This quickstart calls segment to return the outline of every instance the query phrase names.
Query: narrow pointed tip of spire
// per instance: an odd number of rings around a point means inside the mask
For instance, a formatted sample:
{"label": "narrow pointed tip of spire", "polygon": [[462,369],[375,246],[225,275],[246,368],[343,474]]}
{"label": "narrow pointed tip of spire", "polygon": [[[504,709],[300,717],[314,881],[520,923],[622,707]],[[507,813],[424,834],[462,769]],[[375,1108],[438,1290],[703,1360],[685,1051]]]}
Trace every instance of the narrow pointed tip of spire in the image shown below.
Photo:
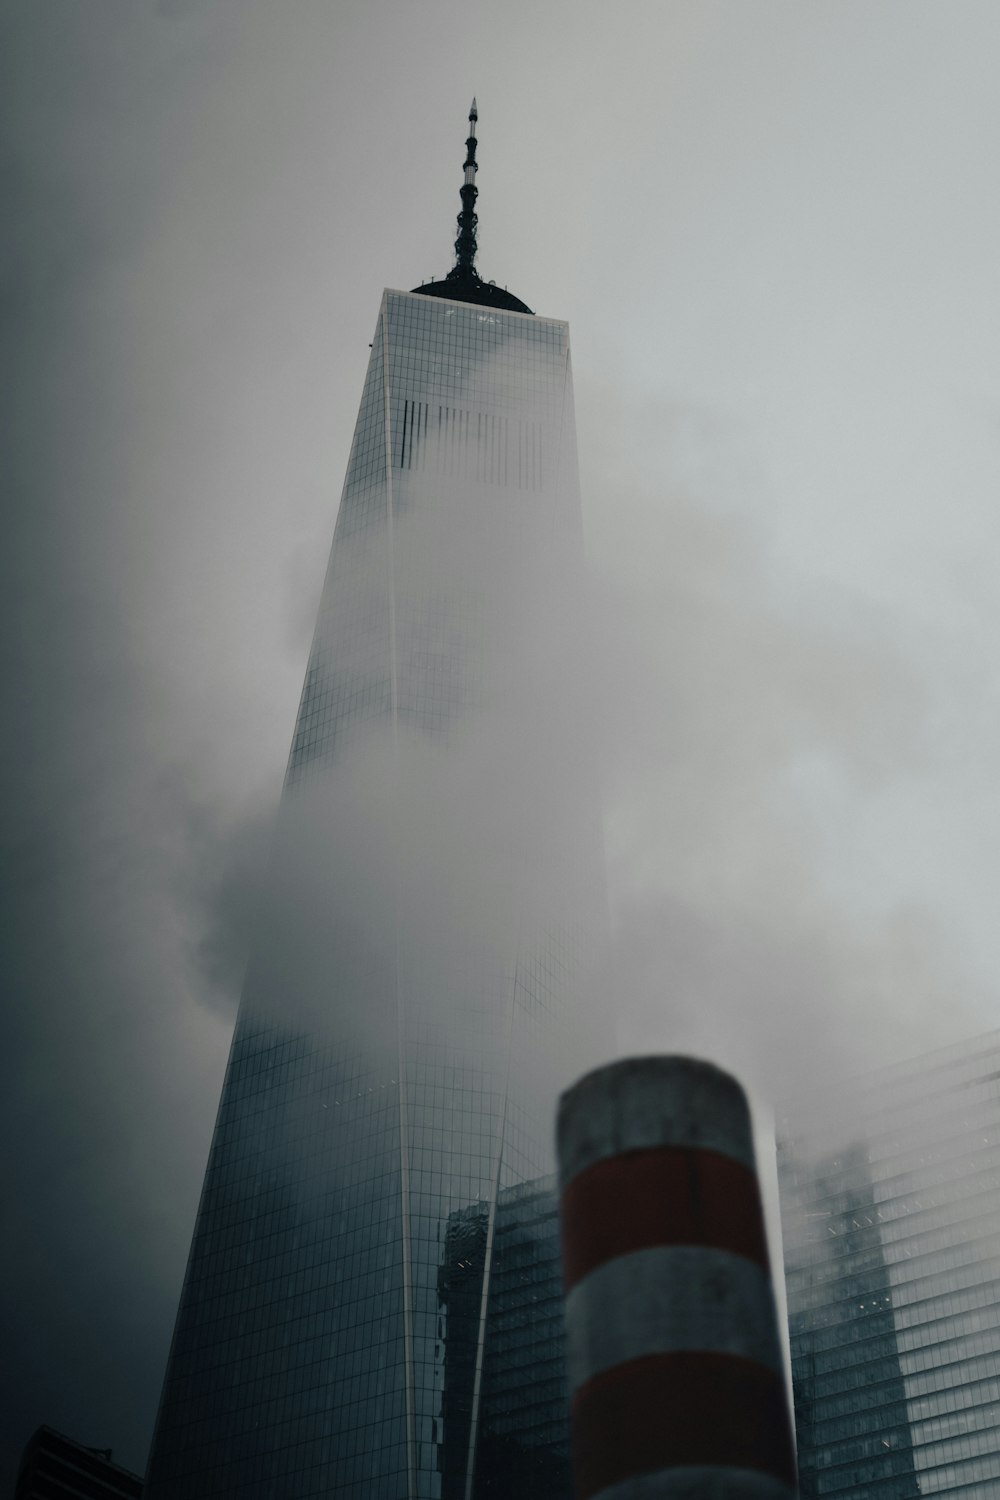
{"label": "narrow pointed tip of spire", "polygon": [[477,98],[473,97],[469,113],[469,120],[478,120],[478,115],[476,99]]}

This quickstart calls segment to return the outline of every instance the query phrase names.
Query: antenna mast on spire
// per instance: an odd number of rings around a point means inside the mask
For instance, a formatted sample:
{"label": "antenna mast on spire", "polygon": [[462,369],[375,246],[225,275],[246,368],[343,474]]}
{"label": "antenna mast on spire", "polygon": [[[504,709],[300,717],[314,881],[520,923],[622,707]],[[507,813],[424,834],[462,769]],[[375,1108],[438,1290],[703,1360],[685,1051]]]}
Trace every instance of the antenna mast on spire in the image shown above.
{"label": "antenna mast on spire", "polygon": [[476,125],[478,118],[477,102],[473,97],[468,117],[469,122],[463,184],[460,191],[462,210],[457,219],[459,234],[454,243],[456,262],[443,279],[423,283],[412,291],[426,297],[435,297],[531,315],[531,309],[506,289],[482,279],[474,263],[478,248],[476,235],[478,219],[475,209],[478,193],[476,185]]}
{"label": "antenna mast on spire", "polygon": [[478,192],[475,181],[477,169],[476,156],[476,126],[478,115],[476,101],[474,97],[469,112],[469,134],[466,141],[466,156],[464,164],[464,179],[461,191],[462,211],[457,217],[459,235],[455,242],[456,264],[450,275],[454,277],[465,277],[476,274],[473,264],[477,250],[476,231],[478,219],[475,209]]}

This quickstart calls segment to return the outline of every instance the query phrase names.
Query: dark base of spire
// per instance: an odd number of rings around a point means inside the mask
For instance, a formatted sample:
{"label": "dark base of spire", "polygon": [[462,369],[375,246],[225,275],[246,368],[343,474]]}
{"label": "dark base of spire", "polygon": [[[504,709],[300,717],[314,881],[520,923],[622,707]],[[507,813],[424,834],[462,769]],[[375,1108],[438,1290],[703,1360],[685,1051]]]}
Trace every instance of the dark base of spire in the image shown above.
{"label": "dark base of spire", "polygon": [[492,283],[482,281],[475,271],[458,268],[447,277],[412,289],[413,293],[490,307],[497,310],[514,311],[533,315],[533,310],[512,294]]}

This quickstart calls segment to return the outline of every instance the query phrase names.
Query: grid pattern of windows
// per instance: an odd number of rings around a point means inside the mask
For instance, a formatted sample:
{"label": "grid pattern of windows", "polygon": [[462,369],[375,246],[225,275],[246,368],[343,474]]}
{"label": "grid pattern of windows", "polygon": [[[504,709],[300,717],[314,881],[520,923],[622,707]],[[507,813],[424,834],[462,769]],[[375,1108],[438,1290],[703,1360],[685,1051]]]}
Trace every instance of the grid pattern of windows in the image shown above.
{"label": "grid pattern of windows", "polygon": [[573,1500],[568,1422],[569,1390],[566,1363],[562,1271],[556,1179],[546,1178],[505,1190],[498,1201],[488,1308],[482,1397],[474,1494],[475,1500]]}
{"label": "grid pattern of windows", "polygon": [[[484,1359],[480,1306],[461,1292],[455,1237],[492,1222],[499,1194],[550,1169],[554,1065],[580,1040],[570,1007],[601,899],[597,799],[580,817],[592,830],[591,863],[566,855],[564,910],[542,914],[527,908],[523,881],[487,882],[488,922],[465,891],[448,906],[429,880],[414,911],[386,913],[375,930],[356,931],[348,919],[333,963],[324,928],[341,920],[319,891],[303,893],[299,939],[320,979],[308,1005],[292,989],[280,945],[263,941],[249,968],[165,1381],[147,1488],[151,1500],[310,1500],[447,1500],[448,1483],[467,1471],[475,1414],[449,1396]],[[379,735],[450,756],[476,709],[501,720],[516,711],[518,655],[513,638],[538,593],[580,562],[580,529],[567,328],[561,323],[410,294],[386,292],[376,330],[287,771],[282,824],[360,757],[380,776]],[[503,836],[519,849],[531,814],[514,807]],[[447,1338],[442,1330],[442,1265],[454,1272]],[[332,873],[344,853],[333,847],[326,855]]]}
{"label": "grid pattern of windows", "polygon": [[904,1500],[933,1494],[985,1500],[1000,1488],[1000,1038],[994,1034],[911,1064],[869,1076],[787,1115],[779,1124],[779,1174],[801,1494],[849,1500]]}
{"label": "grid pattern of windows", "polygon": [[[552,1176],[502,1191],[498,1196],[486,1308],[486,1331],[472,1496],[483,1500],[573,1500],[568,1421],[569,1390],[566,1364],[561,1255],[557,1188]],[[449,1218],[443,1258],[438,1274],[439,1332],[444,1373],[443,1406],[446,1421],[466,1432],[473,1418],[476,1359],[476,1330],[482,1304],[490,1216],[488,1203],[480,1201],[455,1212]],[[442,1500],[464,1500],[468,1479],[465,1449],[456,1444],[443,1451]]]}

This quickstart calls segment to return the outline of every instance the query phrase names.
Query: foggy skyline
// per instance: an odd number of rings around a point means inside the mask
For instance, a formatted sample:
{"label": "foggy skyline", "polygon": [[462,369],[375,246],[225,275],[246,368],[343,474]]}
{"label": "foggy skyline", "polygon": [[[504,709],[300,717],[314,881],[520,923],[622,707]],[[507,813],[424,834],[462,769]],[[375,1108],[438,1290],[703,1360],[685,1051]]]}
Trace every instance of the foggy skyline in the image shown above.
{"label": "foggy skyline", "polygon": [[8,1463],[42,1420],[142,1468],[244,965],[261,853],[276,804],[379,297],[449,269],[468,98],[480,101],[480,271],[573,328],[582,489],[594,601],[593,727],[607,765],[606,830],[616,942],[609,959],[622,1050],[694,1050],[738,1071],[764,1110],[792,1078],[890,1061],[997,1025],[997,560],[999,203],[992,189],[1000,17],[986,4],[675,0],[670,6],[509,5],[503,19],[476,5],[265,5],[262,0],[9,0],[0,13],[4,77],[9,541],[3,552],[8,713],[5,982],[7,1138]]}

